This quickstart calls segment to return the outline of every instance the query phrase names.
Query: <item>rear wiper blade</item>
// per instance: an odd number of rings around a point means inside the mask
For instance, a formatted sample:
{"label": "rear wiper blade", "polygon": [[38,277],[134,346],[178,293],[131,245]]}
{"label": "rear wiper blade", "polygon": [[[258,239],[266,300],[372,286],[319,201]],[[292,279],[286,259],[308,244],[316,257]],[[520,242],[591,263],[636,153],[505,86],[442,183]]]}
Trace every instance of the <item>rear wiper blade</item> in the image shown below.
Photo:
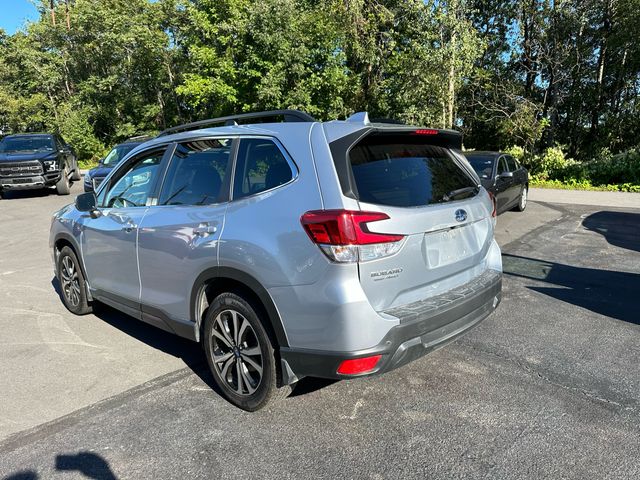
{"label": "rear wiper blade", "polygon": [[478,189],[478,186],[474,186],[470,187],[465,187],[460,189],[454,190],[442,196],[444,201],[449,201],[460,195],[472,192],[477,193]]}

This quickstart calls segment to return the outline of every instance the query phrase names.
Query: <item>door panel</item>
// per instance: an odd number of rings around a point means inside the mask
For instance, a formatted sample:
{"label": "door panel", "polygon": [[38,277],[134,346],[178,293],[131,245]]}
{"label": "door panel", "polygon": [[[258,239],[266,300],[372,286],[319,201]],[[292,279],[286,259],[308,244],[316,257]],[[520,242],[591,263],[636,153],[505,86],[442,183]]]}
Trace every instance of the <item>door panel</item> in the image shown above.
{"label": "door panel", "polygon": [[509,194],[509,205],[515,205],[518,201],[520,194],[522,181],[514,158],[510,156],[506,156],[507,166],[509,171],[513,173],[513,176],[510,183]]}
{"label": "door panel", "polygon": [[103,215],[98,218],[84,217],[82,223],[83,230],[81,244],[83,258],[86,271],[92,289],[113,294],[124,299],[139,302],[140,285],[138,275],[136,248],[137,227],[145,214],[146,208],[123,208],[103,210]]}
{"label": "door panel", "polygon": [[152,314],[158,310],[173,320],[189,321],[191,290],[198,275],[203,271],[218,266],[218,243],[223,230],[229,190],[231,171],[231,153],[233,149],[233,140],[229,138],[199,140],[177,145],[169,165],[159,198],[159,205],[150,208],[140,227],[138,241],[138,254],[140,269],[142,308]]}
{"label": "door panel", "polygon": [[100,194],[99,202],[101,215],[96,218],[86,214],[80,223],[82,230],[81,241],[82,255],[90,286],[97,295],[114,298],[132,308],[139,304],[140,296],[140,286],[138,266],[137,247],[138,228],[148,209],[148,205],[153,204],[156,196],[157,183],[162,171],[162,162],[166,147],[161,148],[139,154],[118,172],[108,186]]}
{"label": "door panel", "polygon": [[513,185],[513,178],[503,178],[499,177],[500,174],[509,170],[504,156],[501,156],[498,161],[496,173],[496,181],[495,185],[497,208],[498,212],[503,212],[511,200],[511,189]]}
{"label": "door panel", "polygon": [[152,207],[144,219],[139,232],[139,252],[142,304],[162,311],[168,316],[177,320],[189,320],[189,303],[191,296],[191,289],[197,276],[203,271],[218,266],[218,247],[220,236],[224,227],[224,218],[227,204],[215,206],[178,206]]}

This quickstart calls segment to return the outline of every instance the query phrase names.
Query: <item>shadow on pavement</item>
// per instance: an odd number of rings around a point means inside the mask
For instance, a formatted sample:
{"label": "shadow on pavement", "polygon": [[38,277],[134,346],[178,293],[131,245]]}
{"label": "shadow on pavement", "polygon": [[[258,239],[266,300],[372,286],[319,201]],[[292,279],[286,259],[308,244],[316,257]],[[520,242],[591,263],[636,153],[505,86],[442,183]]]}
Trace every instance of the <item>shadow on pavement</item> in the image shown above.
{"label": "shadow on pavement", "polygon": [[5,200],[16,200],[20,199],[29,198],[45,197],[51,194],[55,194],[55,190],[51,189],[46,189],[32,189],[22,190],[6,191],[3,193],[1,202]]}
{"label": "shadow on pavement", "polygon": [[[215,392],[221,394],[209,371],[204,354],[199,344],[152,326],[125,314],[107,305],[100,303],[95,303],[93,314],[101,320],[128,335],[150,346],[174,357],[179,358]],[[60,285],[58,279],[54,277],[51,284],[62,302]]]}
{"label": "shadow on pavement", "polygon": [[39,478],[37,472],[30,470],[26,470],[18,472],[8,475],[10,476],[3,477],[3,480],[36,480]]}
{"label": "shadow on pavement", "polygon": [[505,274],[555,285],[555,287],[527,286],[532,290],[603,315],[635,324],[640,324],[640,315],[637,305],[638,295],[640,291],[640,274],[571,266],[553,262],[535,259],[508,254],[503,254],[503,269]]}
{"label": "shadow on pavement", "polygon": [[[55,463],[55,467],[57,471],[66,472],[79,472],[86,478],[97,480],[119,480],[111,469],[108,462],[101,456],[92,452],[82,451],[76,454],[60,454],[56,456]],[[34,470],[26,470],[18,472],[2,478],[5,480],[36,480],[40,477]]]}
{"label": "shadow on pavement", "polygon": [[[98,318],[128,335],[156,349],[180,359],[215,392],[224,398],[210,371],[203,351],[199,344],[147,324],[102,303],[97,303],[94,307],[94,313]],[[297,384],[291,396],[299,396],[319,390],[336,382],[332,380],[309,378],[302,378]],[[58,279],[53,277],[51,284],[62,302],[62,294]]]}
{"label": "shadow on pavement", "polygon": [[601,211],[590,215],[585,218],[582,223],[585,228],[603,235],[609,244],[623,248],[636,251],[640,251],[640,213]]}
{"label": "shadow on pavement", "polygon": [[117,478],[111,469],[108,462],[101,456],[91,452],[78,452],[80,453],[69,455],[57,455],[55,462],[56,470],[61,471],[76,471],[81,473],[88,478],[98,480],[117,480]]}

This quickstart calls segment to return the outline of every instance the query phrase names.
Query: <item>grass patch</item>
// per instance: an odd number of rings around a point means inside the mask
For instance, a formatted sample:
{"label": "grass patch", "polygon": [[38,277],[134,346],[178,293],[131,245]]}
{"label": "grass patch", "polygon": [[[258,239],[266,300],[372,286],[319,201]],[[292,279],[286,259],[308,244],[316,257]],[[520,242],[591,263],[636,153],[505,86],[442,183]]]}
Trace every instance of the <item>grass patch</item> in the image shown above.
{"label": "grass patch", "polygon": [[89,170],[96,167],[98,165],[98,161],[96,160],[79,160],[78,163],[79,168],[85,170]]}
{"label": "grass patch", "polygon": [[593,185],[589,180],[570,180],[566,181],[554,180],[545,180],[530,178],[530,187],[555,189],[574,190],[601,191],[635,192],[640,193],[640,185],[629,183],[619,184]]}

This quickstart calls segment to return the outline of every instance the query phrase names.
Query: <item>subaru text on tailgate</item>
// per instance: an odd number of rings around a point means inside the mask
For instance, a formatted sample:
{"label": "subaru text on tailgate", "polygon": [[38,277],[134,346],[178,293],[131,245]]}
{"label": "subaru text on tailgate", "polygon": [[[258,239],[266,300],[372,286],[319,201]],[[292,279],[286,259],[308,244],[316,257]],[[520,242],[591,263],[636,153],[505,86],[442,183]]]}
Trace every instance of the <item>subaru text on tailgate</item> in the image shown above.
{"label": "subaru text on tailgate", "polygon": [[175,127],[134,149],[102,182],[96,193],[85,193],[53,216],[50,241],[65,306],[76,314],[90,313],[93,302],[103,302],[141,320],[202,344],[214,379],[230,402],[246,410],[257,410],[275,398],[285,397],[297,381],[307,376],[341,379],[382,373],[401,366],[456,338],[488,316],[500,302],[502,269],[500,250],[494,239],[495,203],[459,151],[462,139],[457,132],[369,122],[366,113],[355,114],[345,121],[318,122],[304,112],[288,110],[237,115]]}

